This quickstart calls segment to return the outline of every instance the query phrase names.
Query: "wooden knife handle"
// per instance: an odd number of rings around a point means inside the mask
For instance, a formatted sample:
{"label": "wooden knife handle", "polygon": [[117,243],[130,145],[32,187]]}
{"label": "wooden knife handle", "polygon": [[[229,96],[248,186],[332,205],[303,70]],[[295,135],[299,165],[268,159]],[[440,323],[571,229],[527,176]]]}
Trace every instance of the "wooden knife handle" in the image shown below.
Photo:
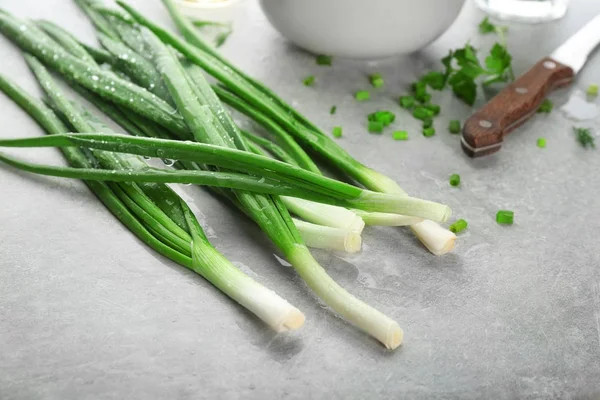
{"label": "wooden knife handle", "polygon": [[463,150],[471,157],[477,157],[493,153],[499,150],[504,136],[523,123],[535,112],[548,93],[555,88],[568,85],[574,79],[574,73],[571,68],[550,58],[544,58],[536,64],[527,72],[492,98],[490,102],[480,109],[465,122],[461,142]]}

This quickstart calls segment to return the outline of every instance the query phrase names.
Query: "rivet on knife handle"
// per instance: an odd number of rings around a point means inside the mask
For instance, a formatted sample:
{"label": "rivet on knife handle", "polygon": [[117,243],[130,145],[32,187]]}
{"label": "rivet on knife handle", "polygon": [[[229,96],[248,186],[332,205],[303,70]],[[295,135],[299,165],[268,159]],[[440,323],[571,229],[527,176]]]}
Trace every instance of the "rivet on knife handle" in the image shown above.
{"label": "rivet on knife handle", "polygon": [[568,85],[573,79],[574,73],[571,68],[550,58],[545,58],[533,66],[530,70],[504,89],[482,108],[469,118],[464,125],[461,143],[464,151],[471,157],[478,157],[498,151],[502,143],[504,136],[523,123],[535,112],[548,93],[555,88]]}

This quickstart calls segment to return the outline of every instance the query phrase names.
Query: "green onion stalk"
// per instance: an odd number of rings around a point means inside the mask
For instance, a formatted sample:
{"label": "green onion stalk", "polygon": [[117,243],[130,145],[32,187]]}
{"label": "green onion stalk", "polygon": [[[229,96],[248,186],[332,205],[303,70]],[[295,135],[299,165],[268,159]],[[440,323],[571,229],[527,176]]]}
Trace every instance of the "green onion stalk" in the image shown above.
{"label": "green onion stalk", "polygon": [[[286,207],[277,196],[262,196],[239,192],[234,192],[237,199],[248,213],[280,248],[299,274],[323,301],[344,317],[383,343],[386,347],[393,349],[399,346],[402,340],[403,333],[397,323],[385,315],[352,296],[331,279],[325,271],[312,256],[302,241]],[[197,141],[249,151],[247,144],[230,116],[222,105],[206,80],[193,80],[187,73],[174,54],[150,30],[144,29],[143,33],[146,41],[153,50],[154,59],[177,106]],[[265,161],[270,159],[261,156]],[[255,206],[261,206],[260,211]],[[280,164],[293,167],[288,164]]]}
{"label": "green onion stalk", "polygon": [[[239,270],[210,244],[196,218],[186,204],[169,187],[154,184],[143,186],[128,183],[120,184],[105,183],[96,181],[84,181],[87,185],[106,207],[133,233],[146,244],[164,256],[198,273],[226,294],[253,313],[278,332],[297,329],[303,325],[304,315],[274,292],[266,288]],[[37,121],[47,134],[54,135],[66,133],[68,129],[60,119],[42,102],[34,98],[8,79],[0,75],[0,89],[33,118]],[[90,152],[74,147],[61,149],[69,164],[77,168],[98,168],[102,162]],[[29,62],[46,90],[51,90],[52,103],[59,108],[69,106],[52,82],[51,78],[33,58],[29,58]],[[135,157],[129,156],[104,154],[108,157],[99,157],[104,163],[109,162],[113,168],[125,166],[130,169],[145,163]],[[73,117],[72,122],[82,123],[86,121],[71,108],[62,109],[64,115]]]}
{"label": "green onion stalk", "polygon": [[[314,124],[285,102],[263,84],[245,74],[230,63],[204,42],[193,25],[180,12],[172,0],[162,0],[186,40],[182,40],[173,34],[155,24],[126,3],[120,0],[116,2],[127,11],[137,22],[153,31],[162,41],[174,47],[192,62],[200,66],[238,96],[270,117],[287,131],[302,145],[319,154],[345,173],[371,190],[392,194],[407,195],[392,179],[363,165],[353,158],[335,142],[329,138]],[[433,222],[423,221],[410,227],[426,247],[434,254],[440,255],[452,250],[457,236]]]}

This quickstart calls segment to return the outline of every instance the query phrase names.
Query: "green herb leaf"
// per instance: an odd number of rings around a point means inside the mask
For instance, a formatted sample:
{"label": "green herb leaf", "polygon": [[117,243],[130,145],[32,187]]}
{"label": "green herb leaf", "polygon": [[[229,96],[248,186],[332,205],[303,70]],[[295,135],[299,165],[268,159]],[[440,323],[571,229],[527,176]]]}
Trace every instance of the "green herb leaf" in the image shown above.
{"label": "green herb leaf", "polygon": [[333,57],[332,56],[324,55],[317,55],[315,60],[317,65],[327,66],[331,66]]}
{"label": "green herb leaf", "polygon": [[479,25],[479,32],[482,34],[486,34],[490,33],[495,32],[497,28],[496,25],[490,22],[488,17],[485,17],[481,22]]}
{"label": "green herb leaf", "polygon": [[490,76],[484,84],[489,84],[492,82],[502,81],[506,82],[512,79],[512,70],[511,66],[512,58],[505,47],[498,43],[496,43],[491,50],[489,56],[485,60],[486,67]]}
{"label": "green herb leaf", "polygon": [[443,73],[436,71],[431,71],[423,76],[421,79],[421,82],[424,82],[434,90],[442,90],[446,83],[446,77]]}
{"label": "green herb leaf", "polygon": [[574,131],[579,142],[584,148],[591,147],[591,148],[595,148],[595,139],[591,132],[591,129],[589,128],[573,127]]}
{"label": "green herb leaf", "polygon": [[455,95],[469,105],[473,105],[475,101],[477,94],[477,86],[472,78],[464,73],[463,74],[462,70],[453,74],[450,78],[449,83]]}
{"label": "green herb leaf", "polygon": [[303,84],[306,86],[313,86],[315,81],[315,76],[312,75],[307,77],[303,80]]}
{"label": "green herb leaf", "polygon": [[333,105],[330,109],[330,114],[333,115],[336,113],[337,108],[338,107],[334,105],[334,107]]}

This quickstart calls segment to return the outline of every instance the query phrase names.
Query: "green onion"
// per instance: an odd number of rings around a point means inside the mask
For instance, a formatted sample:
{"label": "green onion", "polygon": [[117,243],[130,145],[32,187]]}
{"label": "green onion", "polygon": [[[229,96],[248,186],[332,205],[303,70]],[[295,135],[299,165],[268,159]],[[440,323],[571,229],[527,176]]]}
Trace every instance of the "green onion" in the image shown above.
{"label": "green onion", "polygon": [[315,59],[317,65],[330,66],[332,65],[332,61],[333,57],[332,56],[322,55],[317,55]]}
{"label": "green onion", "polygon": [[449,230],[454,233],[458,233],[462,231],[468,227],[468,225],[467,221],[463,219],[459,219],[451,225],[450,224]]}
{"label": "green onion", "polygon": [[512,225],[513,223],[514,217],[514,213],[513,211],[505,210],[499,210],[496,215],[496,219],[497,223],[501,224]]}
{"label": "green onion", "polygon": [[413,117],[420,120],[425,120],[434,116],[434,113],[430,110],[422,106],[417,106],[413,111]]}
{"label": "green onion", "polygon": [[453,134],[457,134],[461,132],[461,122],[458,120],[451,120],[449,124],[449,132]]}
{"label": "green onion", "polygon": [[337,126],[333,128],[332,135],[337,138],[343,137],[342,136],[342,127],[338,126]]}
{"label": "green onion", "polygon": [[552,111],[553,107],[553,102],[548,99],[544,99],[537,110],[538,113],[549,113]]}
{"label": "green onion", "polygon": [[359,101],[365,101],[369,99],[370,98],[370,94],[369,91],[364,90],[362,91],[357,91],[355,94],[355,99]]}
{"label": "green onion", "polygon": [[540,148],[545,148],[546,146],[546,139],[544,138],[538,138],[537,141],[537,146]]}
{"label": "green onion", "polygon": [[587,89],[585,93],[589,96],[595,97],[598,95],[599,91],[599,86],[596,84],[590,84]]}
{"label": "green onion", "polygon": [[423,129],[430,128],[433,126],[433,118],[427,118],[423,120],[423,126],[421,127],[425,128]]}
{"label": "green onion", "polygon": [[337,105],[336,107],[335,105],[331,107],[330,110],[330,114],[333,115],[335,114],[337,110]]}
{"label": "green onion", "polygon": [[436,132],[435,129],[436,128],[430,127],[428,128],[424,128],[422,132],[423,134],[423,136],[428,137],[434,136]]}
{"label": "green onion", "polygon": [[392,136],[394,140],[408,140],[408,133],[405,131],[396,131],[394,132],[393,132]]}
{"label": "green onion", "polygon": [[379,73],[374,73],[369,76],[369,80],[371,84],[374,88],[379,88],[383,87],[384,83],[384,80],[381,74]]}
{"label": "green onion", "polygon": [[407,109],[411,109],[415,104],[415,98],[412,96],[407,95],[405,96],[401,96],[399,102],[400,106],[403,108]]}
{"label": "green onion", "polygon": [[455,187],[460,185],[461,181],[460,175],[458,174],[452,174],[450,177],[449,181],[450,185]]}
{"label": "green onion", "polygon": [[310,75],[303,80],[303,84],[306,86],[313,86],[315,81],[315,76],[311,75]]}
{"label": "green onion", "polygon": [[383,131],[384,125],[382,122],[378,121],[369,121],[368,124],[368,131],[371,133],[382,133]]}

